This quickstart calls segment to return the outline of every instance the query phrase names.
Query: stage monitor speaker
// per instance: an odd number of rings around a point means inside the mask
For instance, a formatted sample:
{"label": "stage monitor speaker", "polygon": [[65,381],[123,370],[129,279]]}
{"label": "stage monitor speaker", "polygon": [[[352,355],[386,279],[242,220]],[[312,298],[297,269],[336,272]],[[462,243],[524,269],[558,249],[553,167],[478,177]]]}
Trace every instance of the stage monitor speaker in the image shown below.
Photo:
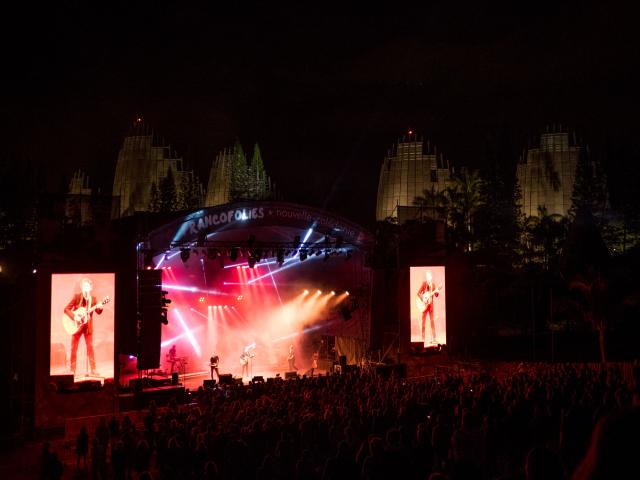
{"label": "stage monitor speaker", "polygon": [[216,380],[212,379],[205,379],[203,382],[203,387],[206,389],[213,389],[216,384]]}
{"label": "stage monitor speaker", "polygon": [[219,381],[220,385],[229,385],[233,384],[233,379],[232,374],[223,374],[219,375]]}
{"label": "stage monitor speaker", "polygon": [[177,372],[173,372],[171,376],[171,385],[178,385],[179,383],[179,375]]}
{"label": "stage monitor speaker", "polygon": [[101,389],[102,385],[100,381],[98,380],[87,380],[80,382],[77,384],[79,391],[85,392],[88,391],[96,391]]}
{"label": "stage monitor speaker", "polygon": [[289,371],[285,373],[285,379],[289,380],[292,379],[297,379],[298,377],[297,371]]}

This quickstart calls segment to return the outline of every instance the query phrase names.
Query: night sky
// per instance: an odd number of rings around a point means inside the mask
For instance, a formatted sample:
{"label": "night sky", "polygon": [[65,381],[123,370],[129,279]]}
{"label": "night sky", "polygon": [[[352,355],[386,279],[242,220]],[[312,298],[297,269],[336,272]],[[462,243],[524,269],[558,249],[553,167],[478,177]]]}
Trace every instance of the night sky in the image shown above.
{"label": "night sky", "polygon": [[218,1],[196,6],[194,2],[136,2],[136,6],[103,2],[102,7],[84,6],[84,2],[62,2],[56,7],[23,6],[21,11],[4,12],[2,21],[3,99],[0,107],[4,161],[29,163],[45,173],[44,189],[55,192],[77,167],[89,171],[93,186],[110,192],[118,149],[133,118],[139,114],[182,155],[206,183],[210,165],[217,152],[239,138],[248,151],[256,140],[261,146],[267,170],[286,200],[326,207],[369,225],[374,217],[379,168],[386,151],[408,127],[431,139],[453,164],[481,167],[486,160],[487,145],[497,137],[508,137],[515,159],[528,141],[548,124],[565,123],[596,150],[609,142],[634,145],[638,125],[639,75],[636,16],[629,11],[598,2],[500,2],[491,7],[448,1],[435,1],[430,8],[381,11],[318,8],[314,12],[294,4],[279,7],[267,4],[224,10]]}

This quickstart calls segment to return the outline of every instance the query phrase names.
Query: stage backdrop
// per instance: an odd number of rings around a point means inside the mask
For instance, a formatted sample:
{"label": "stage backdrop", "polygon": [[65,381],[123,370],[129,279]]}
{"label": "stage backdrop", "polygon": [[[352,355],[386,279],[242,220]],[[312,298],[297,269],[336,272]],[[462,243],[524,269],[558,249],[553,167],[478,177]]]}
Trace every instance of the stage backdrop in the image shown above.
{"label": "stage backdrop", "polygon": [[[70,374],[70,359],[73,336],[65,328],[64,323],[65,309],[73,300],[75,295],[80,295],[82,280],[86,278],[92,282],[92,290],[91,295],[96,298],[96,302],[105,301],[101,315],[94,311],[93,318],[92,342],[95,356],[95,375],[91,374],[91,368],[87,352],[86,335],[78,334],[79,338],[76,363],[75,382],[90,379],[101,380],[114,378],[114,299],[115,273],[80,273],[76,274],[52,274],[51,283],[51,337],[50,375],[61,375]],[[72,325],[67,321],[67,328]]]}
{"label": "stage backdrop", "polygon": [[[410,286],[409,299],[410,305],[411,343],[422,343],[426,346],[438,344],[446,345],[446,305],[445,266],[411,266],[410,271]],[[424,338],[422,330],[423,315],[422,311],[426,311]],[[431,287],[427,287],[427,275],[431,275]],[[433,325],[430,317],[433,313]]]}

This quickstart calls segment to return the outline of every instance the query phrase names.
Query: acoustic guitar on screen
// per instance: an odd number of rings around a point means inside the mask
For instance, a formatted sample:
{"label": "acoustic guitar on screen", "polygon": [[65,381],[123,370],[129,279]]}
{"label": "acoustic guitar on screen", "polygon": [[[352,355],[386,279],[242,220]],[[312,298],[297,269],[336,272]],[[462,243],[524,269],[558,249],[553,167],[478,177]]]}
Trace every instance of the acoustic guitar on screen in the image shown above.
{"label": "acoustic guitar on screen", "polygon": [[63,326],[66,332],[70,335],[74,335],[87,323],[94,310],[101,308],[106,304],[110,302],[110,298],[107,296],[100,302],[88,309],[85,307],[79,307],[73,311],[73,319],[63,313],[62,320]]}
{"label": "acoustic guitar on screen", "polygon": [[416,299],[417,310],[421,313],[425,311],[433,301],[433,297],[437,294],[439,294],[443,286],[442,284],[439,284],[438,287],[431,292],[425,292],[422,296],[422,298],[418,297]]}

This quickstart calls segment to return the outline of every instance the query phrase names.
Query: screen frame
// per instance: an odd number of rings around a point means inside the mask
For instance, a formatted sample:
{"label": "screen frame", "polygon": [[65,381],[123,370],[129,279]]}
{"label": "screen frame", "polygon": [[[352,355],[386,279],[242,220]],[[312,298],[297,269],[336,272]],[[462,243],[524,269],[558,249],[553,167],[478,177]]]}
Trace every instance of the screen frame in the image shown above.
{"label": "screen frame", "polygon": [[[53,280],[55,275],[78,275],[82,277],[90,277],[98,275],[113,275],[113,283],[111,287],[113,293],[110,297],[113,313],[113,350],[112,354],[113,376],[109,377],[103,379],[102,384],[113,383],[117,385],[119,376],[118,349],[119,322],[118,320],[121,295],[119,280],[121,276],[119,272],[115,269],[106,270],[102,269],[97,269],[83,270],[79,268],[72,268],[68,269],[60,269],[38,272],[41,277],[46,277],[47,321],[47,331],[46,368],[45,373],[46,378],[51,379],[62,376],[57,374],[52,374],[51,369],[52,325],[54,313],[52,312],[53,302]],[[81,340],[80,349],[84,344],[84,340]],[[73,383],[80,383],[77,380]]]}

